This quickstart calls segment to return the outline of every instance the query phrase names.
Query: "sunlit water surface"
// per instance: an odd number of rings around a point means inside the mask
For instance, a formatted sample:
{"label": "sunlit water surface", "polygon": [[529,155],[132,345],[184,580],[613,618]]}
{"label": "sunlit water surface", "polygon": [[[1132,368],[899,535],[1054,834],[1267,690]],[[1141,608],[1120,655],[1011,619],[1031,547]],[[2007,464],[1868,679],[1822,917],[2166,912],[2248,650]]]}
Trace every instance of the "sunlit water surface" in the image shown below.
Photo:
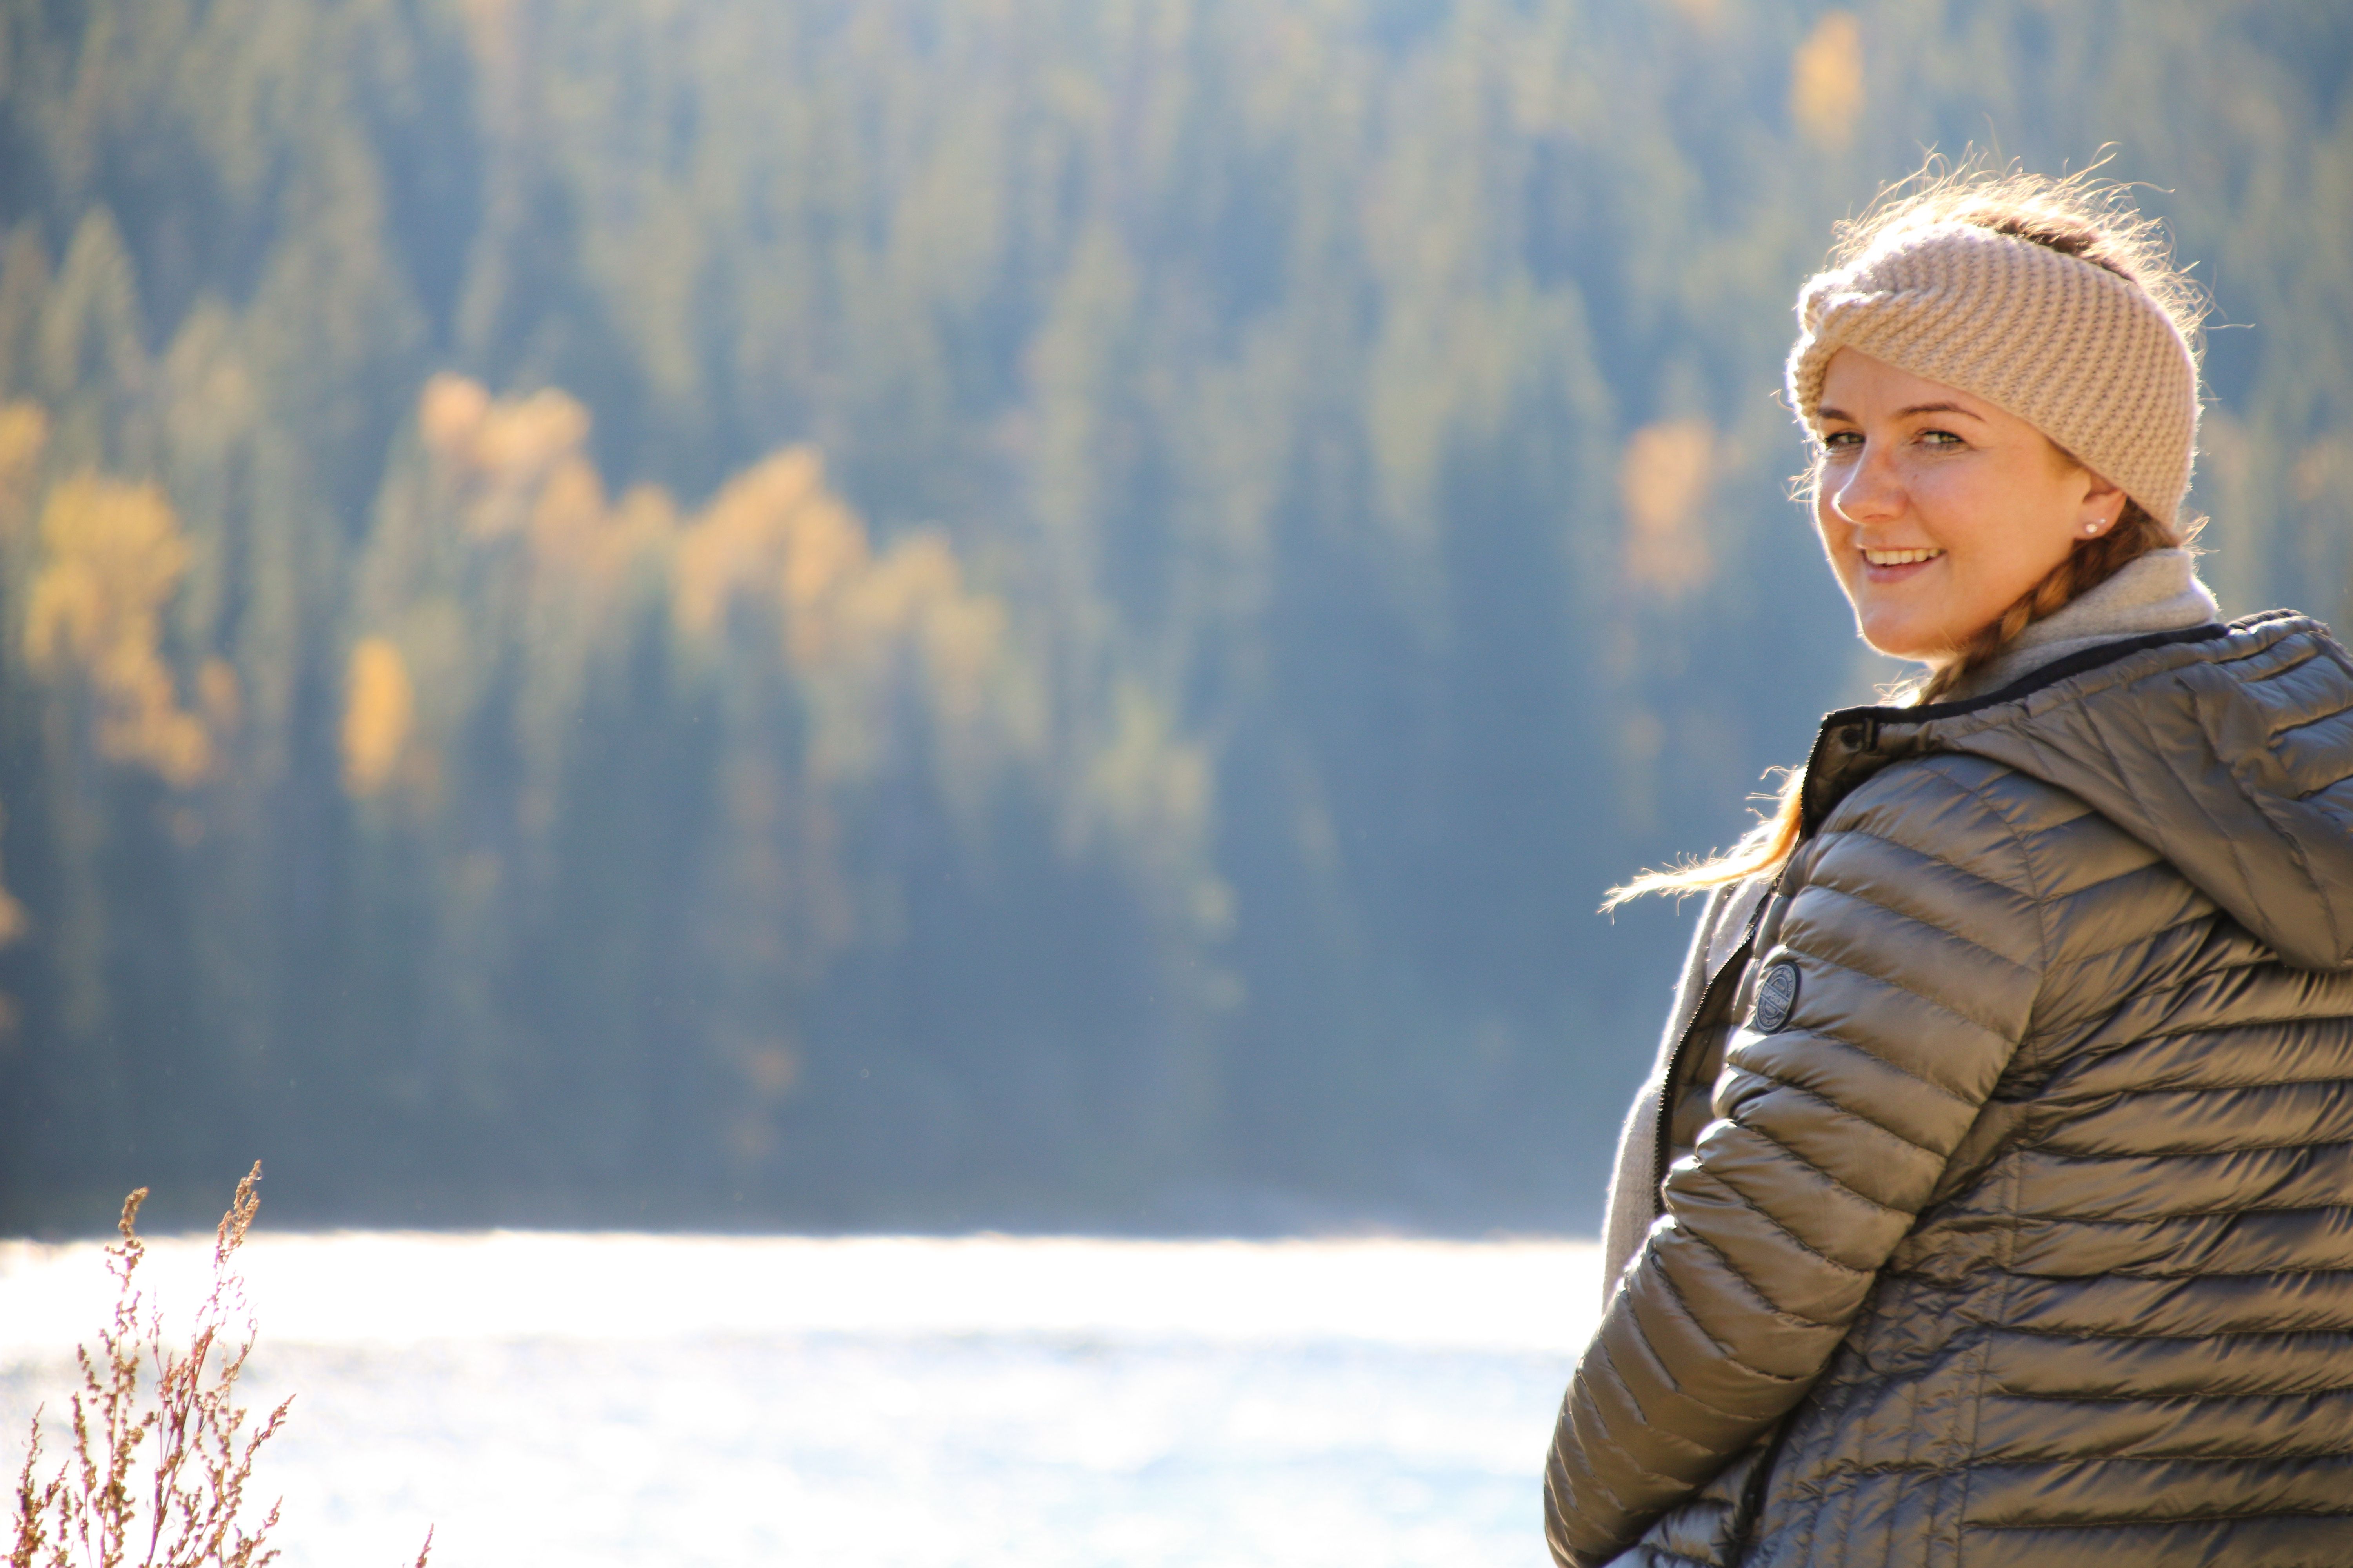
{"label": "sunlit water surface", "polygon": [[[1143,1242],[1072,1239],[725,1238],[499,1234],[256,1236],[242,1258],[262,1336],[244,1385],[257,1406],[296,1394],[292,1421],[257,1465],[258,1493],[284,1498],[283,1568],[389,1568],[412,1560],[428,1521],[442,1568],[781,1563],[841,1568],[963,1565],[1542,1568],[1538,1471],[1560,1385],[1594,1316],[1595,1250],[1572,1242]],[[34,1405],[58,1412],[72,1384],[71,1347],[100,1321],[111,1293],[95,1245],[0,1244],[0,1405],[14,1465]],[[157,1243],[143,1275],[170,1309],[201,1297],[211,1239]]]}

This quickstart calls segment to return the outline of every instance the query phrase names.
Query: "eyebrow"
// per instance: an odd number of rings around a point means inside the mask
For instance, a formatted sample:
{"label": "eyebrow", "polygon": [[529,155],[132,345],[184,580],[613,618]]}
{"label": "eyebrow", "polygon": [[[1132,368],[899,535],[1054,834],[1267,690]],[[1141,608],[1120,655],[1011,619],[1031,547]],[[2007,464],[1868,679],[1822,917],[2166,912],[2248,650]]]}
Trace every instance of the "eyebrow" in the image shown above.
{"label": "eyebrow", "polygon": [[[1934,402],[1909,405],[1897,411],[1894,417],[1903,418],[1929,414],[1948,413],[1981,420],[1983,416],[1957,404],[1947,402]],[[1842,410],[1827,405],[1818,406],[1817,417],[1820,419],[1833,419],[1850,423],[1861,423],[1854,416]]]}

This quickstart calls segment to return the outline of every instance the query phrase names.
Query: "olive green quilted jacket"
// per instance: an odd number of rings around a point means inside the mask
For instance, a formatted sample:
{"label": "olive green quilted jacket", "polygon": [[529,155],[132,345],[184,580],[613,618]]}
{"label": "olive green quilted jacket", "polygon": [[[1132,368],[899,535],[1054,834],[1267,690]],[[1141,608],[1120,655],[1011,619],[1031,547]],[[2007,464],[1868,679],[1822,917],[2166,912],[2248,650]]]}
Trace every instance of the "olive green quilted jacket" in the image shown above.
{"label": "olive green quilted jacket", "polygon": [[[2353,1563],[2353,661],[2317,623],[2283,613],[2102,646],[1975,701],[1831,714],[1809,762],[1804,838],[1700,1011],[1721,1016],[1721,1058],[1670,1071],[1662,1131],[1672,1156],[1656,1221],[1620,1279],[1566,1395],[1546,1474],[1547,1536],[1562,1564],[2140,1568],[2341,1568]],[[1681,1071],[1713,1073],[1713,1104],[1673,1145]]]}

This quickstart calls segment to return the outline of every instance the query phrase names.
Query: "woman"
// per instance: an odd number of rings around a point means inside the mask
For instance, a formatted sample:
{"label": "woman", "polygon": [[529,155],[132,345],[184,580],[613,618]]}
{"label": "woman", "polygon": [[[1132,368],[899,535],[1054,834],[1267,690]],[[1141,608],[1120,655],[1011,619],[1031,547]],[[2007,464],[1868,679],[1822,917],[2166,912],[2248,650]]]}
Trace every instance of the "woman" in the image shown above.
{"label": "woman", "polygon": [[2199,412],[2186,290],[2112,192],[1979,171],[1926,185],[1865,219],[1801,294],[1788,391],[1817,448],[1811,499],[1822,544],[1869,644],[1929,667],[1908,699],[1830,714],[1776,816],[1725,859],[1620,891],[1711,889],[1657,1072],[1628,1126],[1607,1232],[1608,1306],[1567,1390],[1547,1468],[1547,1536],[1561,1564],[2338,1565],[2353,1563],[2353,663],[2320,624],[2281,611],[2223,626],[2194,573],[2180,521]]}

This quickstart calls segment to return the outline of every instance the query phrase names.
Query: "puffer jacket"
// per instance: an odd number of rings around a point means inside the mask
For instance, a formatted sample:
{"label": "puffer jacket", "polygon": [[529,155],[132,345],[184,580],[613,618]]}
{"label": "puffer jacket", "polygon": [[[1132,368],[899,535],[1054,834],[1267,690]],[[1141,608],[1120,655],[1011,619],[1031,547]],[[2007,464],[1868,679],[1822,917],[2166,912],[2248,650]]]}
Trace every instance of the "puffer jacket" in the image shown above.
{"label": "puffer jacket", "polygon": [[1571,1379],[1546,1470],[1547,1539],[1563,1565],[1859,1565],[2343,1568],[2353,1562],[2353,661],[2316,622],[2278,614],[2106,644],[1973,701],[1831,714],[1808,763],[1801,841],[1685,1024],[1685,1045],[1718,1012],[1722,1052],[1707,1114],[1674,1134],[1695,1061],[1668,1075],[1659,1117],[1672,1159],[1651,1225]]}

